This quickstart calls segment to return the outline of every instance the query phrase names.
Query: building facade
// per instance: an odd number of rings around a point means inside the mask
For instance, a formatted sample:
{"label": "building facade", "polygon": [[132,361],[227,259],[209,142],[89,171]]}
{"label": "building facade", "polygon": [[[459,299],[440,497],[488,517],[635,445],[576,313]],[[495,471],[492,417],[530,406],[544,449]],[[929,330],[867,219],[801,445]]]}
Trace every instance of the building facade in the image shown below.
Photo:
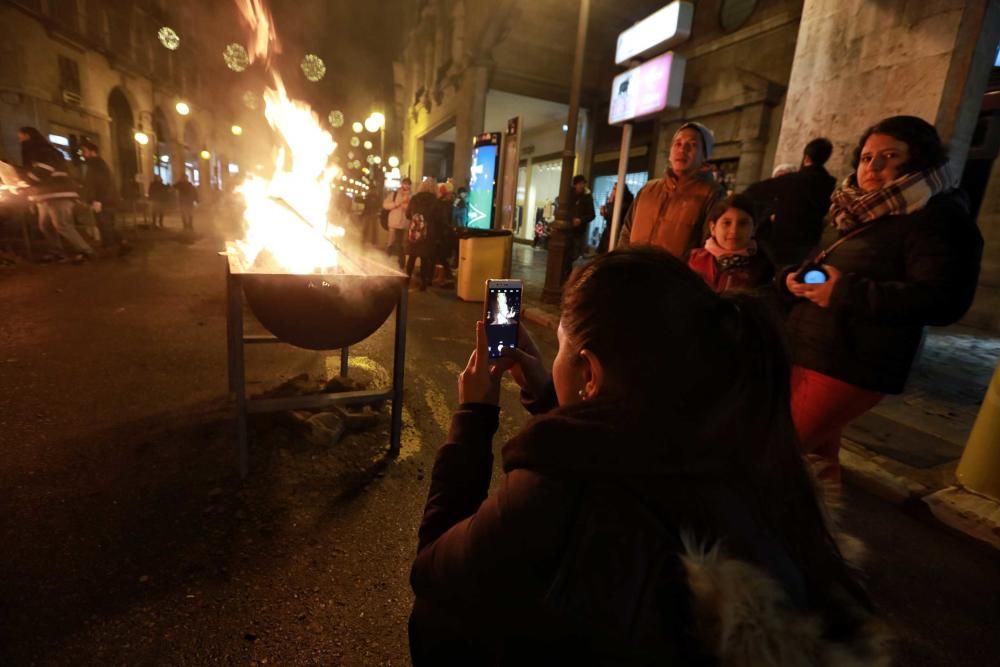
{"label": "building facade", "polygon": [[[223,67],[220,51],[207,52],[218,40],[209,27],[213,23],[199,2],[152,0],[120,3],[112,0],[19,0],[0,2],[0,159],[19,164],[18,127],[33,126],[68,151],[72,143],[86,138],[97,144],[117,177],[123,196],[135,199],[145,192],[155,172],[171,183],[183,173],[206,192],[221,189],[230,175],[230,163],[241,150],[230,130],[235,118],[232,104],[214,88]],[[187,116],[178,112],[179,101],[189,106]]]}

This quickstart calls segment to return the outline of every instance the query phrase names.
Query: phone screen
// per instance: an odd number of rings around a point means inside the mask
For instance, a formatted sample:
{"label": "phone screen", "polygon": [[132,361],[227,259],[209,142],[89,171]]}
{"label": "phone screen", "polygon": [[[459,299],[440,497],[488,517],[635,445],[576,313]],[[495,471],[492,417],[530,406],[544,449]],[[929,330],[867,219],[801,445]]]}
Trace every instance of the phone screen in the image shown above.
{"label": "phone screen", "polygon": [[827,282],[828,277],[825,271],[817,269],[810,269],[803,274],[802,281],[805,284],[822,284]]}
{"label": "phone screen", "polygon": [[518,343],[518,328],[521,312],[521,305],[522,287],[512,281],[497,285],[490,281],[487,285],[485,327],[490,358],[499,358],[505,348],[516,348]]}

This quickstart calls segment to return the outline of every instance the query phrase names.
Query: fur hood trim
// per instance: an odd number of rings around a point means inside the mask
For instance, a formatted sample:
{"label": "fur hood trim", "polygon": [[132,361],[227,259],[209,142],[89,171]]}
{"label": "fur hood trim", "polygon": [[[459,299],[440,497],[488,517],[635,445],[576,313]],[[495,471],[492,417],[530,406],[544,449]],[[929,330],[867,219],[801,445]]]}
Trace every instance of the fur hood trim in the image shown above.
{"label": "fur hood trim", "polygon": [[682,561],[687,573],[692,594],[696,626],[703,645],[715,651],[720,665],[727,667],[886,667],[891,664],[888,631],[880,621],[859,609],[850,610],[860,621],[852,636],[837,641],[827,637],[824,620],[819,613],[805,613],[793,606],[781,586],[770,576],[759,568],[742,560],[727,557],[719,546],[707,550],[685,536]]}

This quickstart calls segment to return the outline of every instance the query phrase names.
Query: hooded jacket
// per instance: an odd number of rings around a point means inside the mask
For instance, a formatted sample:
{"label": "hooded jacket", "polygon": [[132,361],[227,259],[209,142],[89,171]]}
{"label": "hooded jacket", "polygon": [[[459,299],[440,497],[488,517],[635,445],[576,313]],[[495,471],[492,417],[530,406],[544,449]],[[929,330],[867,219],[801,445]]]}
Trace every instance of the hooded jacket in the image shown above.
{"label": "hooded jacket", "polygon": [[724,471],[678,461],[664,433],[650,433],[620,417],[621,409],[596,401],[557,410],[534,420],[502,449],[504,475],[495,494],[487,496],[492,470],[491,439],[499,423],[497,406],[462,405],[454,416],[448,442],[438,451],[410,580],[417,599],[411,619],[411,650],[415,665],[493,665],[572,664],[605,665],[888,665],[879,626],[845,596],[832,595],[839,604],[816,607],[795,564],[756,518],[740,488]]}
{"label": "hooded jacket", "polygon": [[700,246],[705,236],[704,223],[713,206],[724,196],[724,190],[714,179],[711,173],[706,171],[681,179],[669,172],[664,178],[649,181],[636,196],[626,215],[616,248],[621,249],[637,245],[651,245],[659,247],[682,259],[686,259],[689,252],[694,248]]}

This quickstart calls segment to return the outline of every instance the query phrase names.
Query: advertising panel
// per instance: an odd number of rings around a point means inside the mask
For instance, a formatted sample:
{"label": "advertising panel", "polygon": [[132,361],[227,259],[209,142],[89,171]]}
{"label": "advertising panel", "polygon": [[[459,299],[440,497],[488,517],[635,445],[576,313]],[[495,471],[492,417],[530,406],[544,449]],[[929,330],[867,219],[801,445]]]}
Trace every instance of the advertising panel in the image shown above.
{"label": "advertising panel", "polygon": [[686,61],[682,56],[669,52],[616,76],[613,82],[609,115],[609,124],[618,124],[648,117],[669,108],[675,108],[680,105],[682,88]]}
{"label": "advertising panel", "polygon": [[475,140],[470,171],[468,208],[467,209],[467,227],[479,229],[489,229],[493,226],[497,171],[499,154],[500,133],[488,133],[480,136]]}

